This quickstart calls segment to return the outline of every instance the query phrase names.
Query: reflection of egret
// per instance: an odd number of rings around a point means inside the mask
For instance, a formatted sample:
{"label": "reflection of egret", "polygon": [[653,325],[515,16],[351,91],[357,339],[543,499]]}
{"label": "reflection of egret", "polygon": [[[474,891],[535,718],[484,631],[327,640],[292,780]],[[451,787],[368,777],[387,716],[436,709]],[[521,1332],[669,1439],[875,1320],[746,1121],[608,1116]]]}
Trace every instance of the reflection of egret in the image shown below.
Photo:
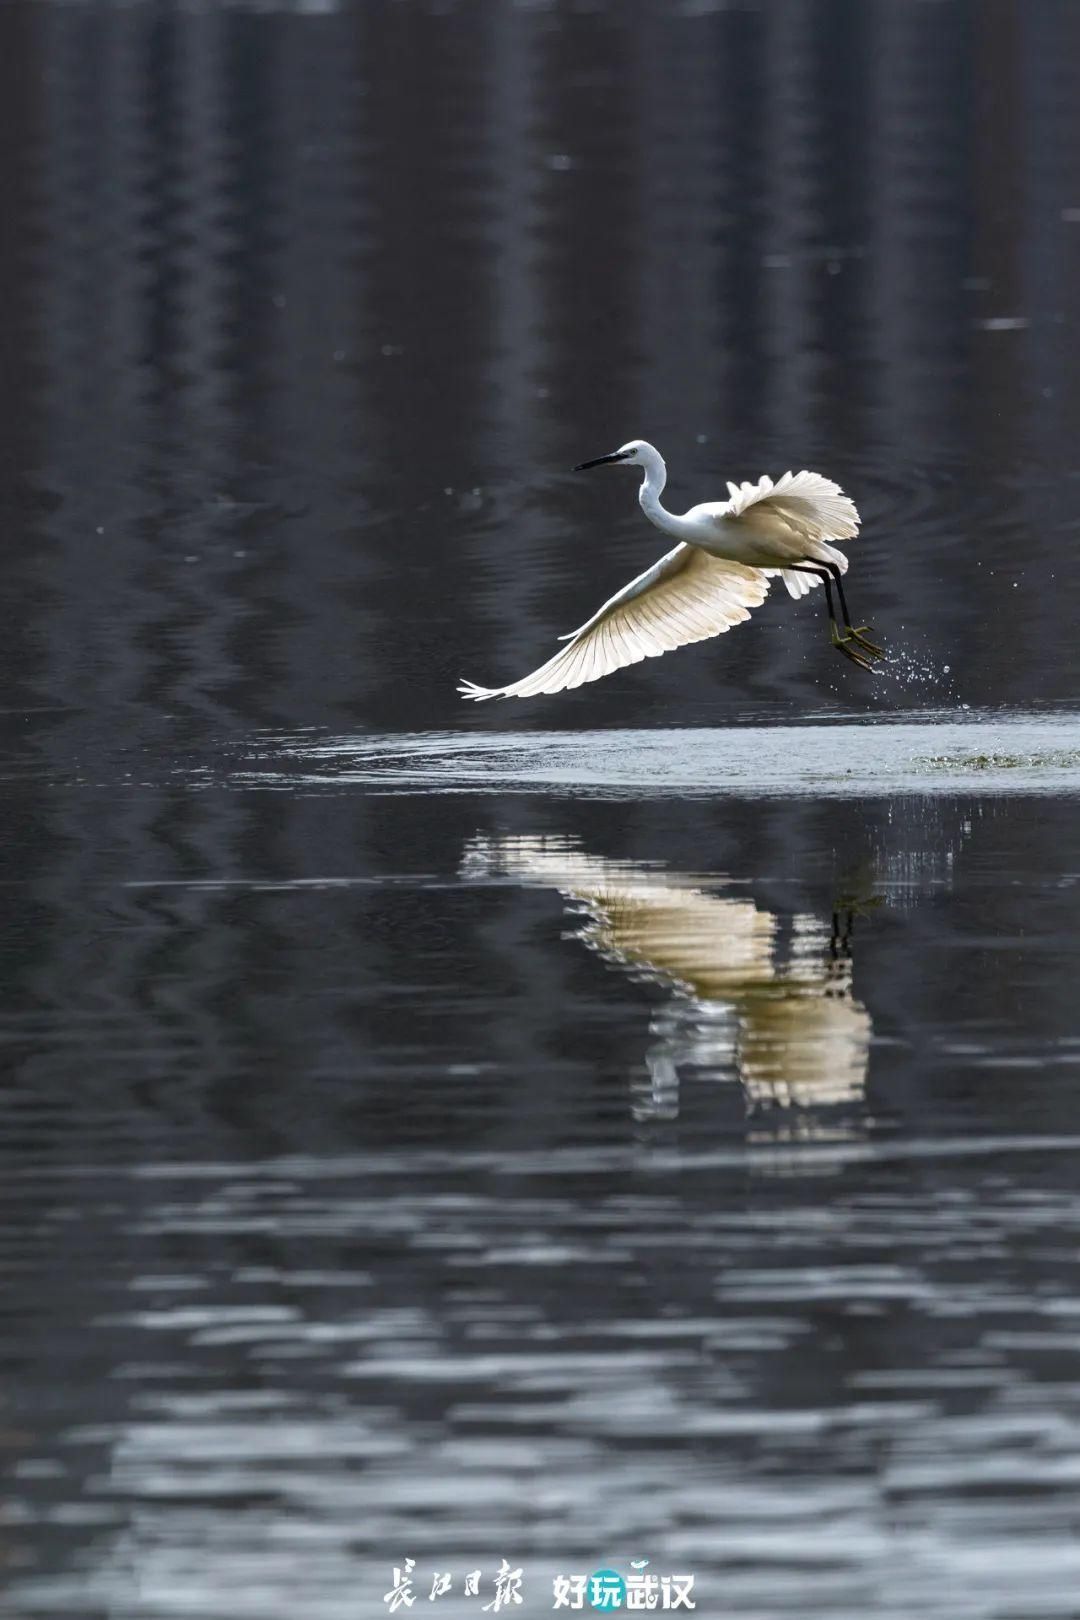
{"label": "reflection of egret", "polygon": [[646,1054],[650,1080],[648,1094],[637,1100],[638,1112],[651,1115],[677,1113],[679,1068],[683,1065],[737,1073],[752,1104],[831,1105],[861,1097],[865,1083],[871,1025],[866,1008],[853,997],[849,918],[843,930],[834,916],[832,931],[810,913],[794,916],[789,943],[781,950],[779,917],[745,897],[709,893],[690,877],[588,855],[559,838],[509,837],[471,841],[464,868],[473,874],[500,872],[530,885],[549,886],[587,908],[588,919],[578,936],[612,963],[650,976],[671,987],[675,996],[649,1026],[656,1039]]}
{"label": "reflection of egret", "polygon": [[[860,522],[854,503],[831,481],[812,471],[787,472],[775,482],[764,475],[757,484],[729,485],[729,501],[697,505],[681,516],[667,511],[659,501],[668,476],[661,454],[646,441],[632,440],[615,452],[581,464],[579,470],[611,462],[644,468],[638,500],[648,520],[681,543],[607,601],[580,629],[563,639],[569,644],[531,674],[503,688],[484,688],[465,680],[457,690],[473,700],[554,693],[595,680],[629,664],[726,632],[765,600],[772,576],[780,572],[790,595],[797,598],[823,583],[833,645],[854,663],[869,670],[882,651],[850,619],[841,577],[848,567],[847,556],[829,541],[854,539]],[[837,627],[833,591],[839,599],[843,629]]]}

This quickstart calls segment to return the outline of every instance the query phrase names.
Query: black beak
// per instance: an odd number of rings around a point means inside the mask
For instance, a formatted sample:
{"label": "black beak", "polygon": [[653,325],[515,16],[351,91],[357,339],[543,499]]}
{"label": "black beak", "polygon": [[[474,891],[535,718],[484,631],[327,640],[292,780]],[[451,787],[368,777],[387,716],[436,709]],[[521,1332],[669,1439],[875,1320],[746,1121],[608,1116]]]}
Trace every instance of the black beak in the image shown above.
{"label": "black beak", "polygon": [[618,462],[631,452],[619,452],[611,453],[579,464],[572,469],[576,471],[585,470],[601,465]]}

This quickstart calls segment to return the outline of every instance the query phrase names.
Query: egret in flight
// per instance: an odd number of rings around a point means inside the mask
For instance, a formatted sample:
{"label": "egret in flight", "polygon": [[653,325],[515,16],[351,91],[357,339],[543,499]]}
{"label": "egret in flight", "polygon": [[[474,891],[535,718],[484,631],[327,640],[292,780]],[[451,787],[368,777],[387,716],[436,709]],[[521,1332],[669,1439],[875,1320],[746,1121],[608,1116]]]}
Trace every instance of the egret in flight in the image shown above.
{"label": "egret in flight", "polygon": [[[728,485],[729,501],[698,505],[681,515],[668,512],[660,502],[667,475],[665,463],[654,445],[633,439],[614,452],[579,464],[575,471],[615,463],[645,470],[638,496],[642,511],[655,526],[679,539],[676,547],[613,596],[579,630],[561,638],[568,644],[532,673],[511,684],[489,689],[464,680],[457,691],[473,700],[551,694],[601,678],[622,667],[722,633],[748,618],[751,609],[763,603],[773,577],[779,572],[791,597],[803,597],[818,583],[823,584],[833,646],[856,665],[869,671],[883,650],[867,638],[868,627],[852,625],[841,578],[848,568],[847,556],[831,542],[856,538],[860,518],[853,502],[834,482],[812,471],[787,472],[775,482],[763,475],[757,484]],[[841,624],[835,615],[834,590],[840,606]]]}

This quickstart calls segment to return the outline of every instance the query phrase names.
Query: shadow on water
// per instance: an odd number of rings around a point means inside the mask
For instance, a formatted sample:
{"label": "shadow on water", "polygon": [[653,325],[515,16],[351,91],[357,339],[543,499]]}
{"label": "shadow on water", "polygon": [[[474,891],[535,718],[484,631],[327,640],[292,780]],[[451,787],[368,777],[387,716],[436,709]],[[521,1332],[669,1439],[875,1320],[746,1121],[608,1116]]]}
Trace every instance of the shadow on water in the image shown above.
{"label": "shadow on water", "polygon": [[556,838],[513,836],[498,840],[474,839],[466,853],[462,870],[468,879],[506,875],[528,885],[553,888],[588,919],[576,937],[629,974],[654,978],[674,991],[671,1000],[649,1023],[651,1042],[644,1056],[649,1082],[632,1086],[633,1114],[639,1120],[678,1118],[680,1069],[739,1079],[751,1110],[770,1105],[816,1108],[862,1101],[872,1026],[866,1009],[853,995],[851,942],[856,903],[841,898],[828,930],[812,913],[795,914],[785,948],[781,948],[781,918],[745,897],[724,893],[722,880],[696,878],[591,856]]}

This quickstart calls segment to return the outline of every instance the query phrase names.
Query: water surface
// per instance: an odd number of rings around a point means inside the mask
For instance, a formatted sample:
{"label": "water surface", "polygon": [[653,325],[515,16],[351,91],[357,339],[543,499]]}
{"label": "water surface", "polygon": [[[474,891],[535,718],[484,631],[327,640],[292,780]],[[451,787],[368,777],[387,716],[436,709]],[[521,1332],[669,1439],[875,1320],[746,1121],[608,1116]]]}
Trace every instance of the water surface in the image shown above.
{"label": "water surface", "polygon": [[361,786],[385,791],[539,793],[614,798],[763,796],[768,797],[956,794],[975,784],[982,795],[1055,793],[1073,796],[1080,787],[1080,717],[1071,712],[1026,713],[1006,710],[995,713],[932,711],[912,722],[865,725],[803,721],[799,725],[737,723],[724,728],[609,728],[602,731],[427,733],[335,738],[310,734],[258,738],[231,767],[230,781],[301,789]]}

